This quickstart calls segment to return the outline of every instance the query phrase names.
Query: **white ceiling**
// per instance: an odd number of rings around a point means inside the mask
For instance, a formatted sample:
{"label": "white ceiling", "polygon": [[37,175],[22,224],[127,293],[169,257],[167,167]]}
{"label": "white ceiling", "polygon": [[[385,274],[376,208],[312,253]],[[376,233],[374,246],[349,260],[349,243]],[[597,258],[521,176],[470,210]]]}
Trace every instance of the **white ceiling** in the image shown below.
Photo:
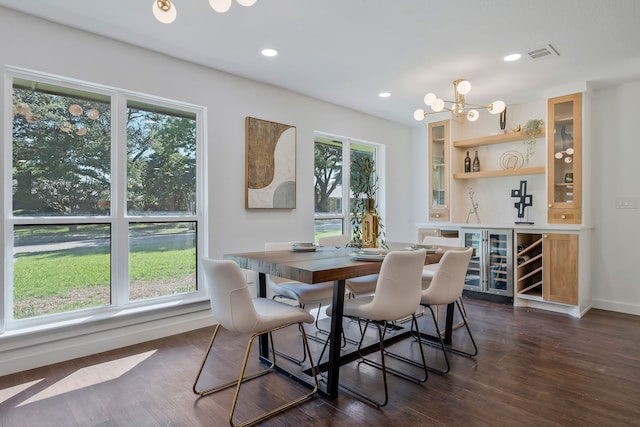
{"label": "white ceiling", "polygon": [[[218,14],[209,7],[207,0],[173,0],[178,12],[177,21],[168,25],[159,23],[152,15],[152,0],[0,0],[0,5],[213,68],[260,81],[405,124],[414,125],[413,110],[421,107],[424,94],[431,91],[446,99],[452,99],[452,80],[466,77],[473,85],[466,101],[484,104],[499,98],[509,104],[541,99],[543,90],[580,81],[589,81],[599,86],[640,77],[640,0],[279,0],[258,0],[254,6],[247,8],[234,3],[228,13]],[[534,61],[524,57],[516,63],[504,63],[501,57],[512,52],[523,52],[549,44],[556,49],[560,56]],[[281,54],[274,58],[263,58],[259,52],[264,47],[277,48]],[[391,92],[391,97],[382,100],[377,94],[383,91]]]}

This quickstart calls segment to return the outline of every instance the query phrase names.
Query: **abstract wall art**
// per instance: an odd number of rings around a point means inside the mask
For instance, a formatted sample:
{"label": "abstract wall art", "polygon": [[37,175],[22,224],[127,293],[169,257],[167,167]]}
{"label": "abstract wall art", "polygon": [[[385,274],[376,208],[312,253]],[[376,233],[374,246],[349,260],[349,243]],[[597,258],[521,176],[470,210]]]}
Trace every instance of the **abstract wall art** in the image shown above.
{"label": "abstract wall art", "polygon": [[249,209],[294,209],[296,205],[296,128],[290,125],[282,124],[250,117],[246,117],[245,121],[246,131],[246,174],[245,207]]}

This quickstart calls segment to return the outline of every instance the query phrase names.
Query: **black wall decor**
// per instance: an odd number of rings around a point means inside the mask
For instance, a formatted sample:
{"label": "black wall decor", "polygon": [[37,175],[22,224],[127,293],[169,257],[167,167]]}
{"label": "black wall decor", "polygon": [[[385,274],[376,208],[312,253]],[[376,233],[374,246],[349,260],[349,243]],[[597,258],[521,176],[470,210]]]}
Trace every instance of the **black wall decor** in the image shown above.
{"label": "black wall decor", "polygon": [[527,181],[520,181],[520,188],[518,189],[511,190],[511,197],[516,197],[520,200],[513,204],[518,211],[518,215],[517,215],[520,220],[515,222],[515,224],[533,224],[533,222],[525,221],[525,208],[532,206],[533,195],[527,195]]}

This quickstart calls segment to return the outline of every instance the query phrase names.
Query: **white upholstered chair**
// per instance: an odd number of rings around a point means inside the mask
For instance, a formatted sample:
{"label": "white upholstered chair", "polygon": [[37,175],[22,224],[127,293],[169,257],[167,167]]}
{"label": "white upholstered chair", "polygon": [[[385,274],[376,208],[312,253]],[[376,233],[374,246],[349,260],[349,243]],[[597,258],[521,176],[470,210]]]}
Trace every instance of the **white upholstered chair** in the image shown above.
{"label": "white upholstered chair", "polygon": [[[289,402],[240,424],[242,426],[255,423],[294,406],[311,397],[319,389],[306,335],[302,323],[313,323],[313,316],[300,308],[265,298],[252,299],[243,274],[238,265],[232,261],[216,260],[205,258],[202,263],[210,296],[212,312],[217,322],[209,345],[193,385],[194,393],[203,396],[234,386],[236,390],[230,409],[229,422],[232,426],[236,425],[233,420],[242,384],[247,381],[271,372],[276,364],[276,357],[271,336],[271,332],[293,325],[298,325],[302,333],[305,350],[311,363],[315,386],[311,391]],[[198,383],[216,338],[221,327],[231,331],[250,335],[239,376],[235,379],[203,390],[198,388]],[[272,356],[272,363],[269,368],[252,374],[245,373],[247,363],[252,345],[257,336],[268,333],[271,342]]]}
{"label": "white upholstered chair", "polygon": [[[304,309],[307,305],[322,304],[331,301],[333,292],[333,283],[329,282],[310,284],[303,283],[288,279],[281,278],[277,276],[267,275],[266,278],[268,287],[273,294],[274,298],[278,297],[291,299],[295,301]],[[265,251],[285,250],[290,249],[295,242],[267,242],[265,245]]]}
{"label": "white upholstered chair", "polygon": [[[388,401],[387,371],[403,378],[417,382],[423,382],[427,380],[428,375],[422,347],[419,345],[424,373],[423,377],[415,378],[403,372],[387,367],[385,361],[385,355],[392,355],[384,348],[384,338],[388,324],[400,319],[411,317],[414,330],[419,328],[414,315],[419,306],[421,295],[421,281],[420,277],[426,254],[425,249],[414,251],[396,251],[388,253],[382,263],[377,282],[376,291],[372,296],[351,299],[344,302],[343,313],[347,317],[366,322],[364,330],[358,346],[359,353],[369,324],[373,324],[377,327],[381,362],[379,363],[360,354],[361,362],[382,370],[384,387],[384,400],[377,401],[361,392],[342,384],[341,386],[371,403],[379,407],[384,406]],[[327,308],[327,315],[332,315],[332,306]]]}
{"label": "white upholstered chair", "polygon": [[[460,245],[460,240],[457,238],[451,238],[436,236],[425,236],[421,243],[424,245],[430,245],[438,247],[438,246],[455,247]],[[429,285],[434,276],[439,264],[428,264],[423,267],[422,282],[422,286],[425,290]]]}
{"label": "white upholstered chair", "polygon": [[[466,317],[463,311],[459,300],[463,290],[467,269],[473,252],[473,248],[469,248],[464,250],[453,250],[445,252],[431,281],[429,286],[421,291],[421,300],[420,304],[430,309],[435,326],[439,347],[441,347],[446,363],[446,368],[442,369],[438,369],[431,367],[429,369],[440,374],[445,374],[450,370],[450,366],[446,351],[452,351],[466,355],[471,357],[476,355],[478,350],[468,325]],[[440,305],[446,305],[455,303],[459,311],[474,348],[474,352],[471,353],[458,350],[445,346],[438,324],[437,318],[434,308]],[[431,343],[432,342],[423,340],[423,342]],[[418,331],[415,335],[419,336]]]}
{"label": "white upholstered chair", "polygon": [[[267,286],[273,295],[273,298],[284,298],[292,300],[298,303],[301,308],[306,309],[310,306],[317,305],[318,309],[315,319],[315,325],[318,331],[325,333],[329,333],[318,326],[319,315],[323,304],[328,304],[331,302],[333,293],[333,282],[328,282],[309,284],[300,282],[271,275],[266,275]],[[264,251],[286,250],[290,249],[297,242],[266,242]],[[300,364],[305,363],[305,352],[301,360],[285,353],[279,353],[279,355],[295,363]],[[311,335],[311,339],[319,340]]]}
{"label": "white upholstered chair", "polygon": [[[348,279],[345,282],[345,288],[348,292],[350,297],[356,297],[370,295],[375,291],[378,275],[376,274],[372,274],[364,276]],[[343,235],[339,236],[330,236],[319,238],[319,244],[322,246],[345,246],[351,240],[346,236]]]}
{"label": "white upholstered chair", "polygon": [[[310,284],[303,283],[267,274],[266,278],[268,287],[275,297],[287,298],[296,301],[304,309],[306,305],[326,303],[331,300],[333,291],[333,284],[329,282]],[[292,245],[297,242],[267,242],[265,245],[265,251],[270,251],[291,249]]]}

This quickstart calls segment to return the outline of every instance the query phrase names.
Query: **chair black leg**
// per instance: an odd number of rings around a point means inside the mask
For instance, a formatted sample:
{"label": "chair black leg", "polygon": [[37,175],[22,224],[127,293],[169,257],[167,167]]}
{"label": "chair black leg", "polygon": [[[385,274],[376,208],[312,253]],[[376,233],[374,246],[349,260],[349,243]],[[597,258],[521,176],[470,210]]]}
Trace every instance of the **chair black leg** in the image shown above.
{"label": "chair black leg", "polygon": [[[437,337],[440,345],[439,346],[441,349],[445,359],[446,365],[446,369],[439,369],[431,366],[427,366],[429,370],[440,375],[443,375],[449,372],[450,368],[449,360],[447,354],[447,350],[441,334],[439,328],[436,315],[432,307],[427,305],[431,313],[435,328]],[[419,333],[416,333],[416,337],[423,343],[430,345],[435,343],[422,337]]]}
{"label": "chair black leg", "polygon": [[[401,355],[392,352],[386,349],[386,355],[395,359],[419,368],[422,368],[424,372],[424,376],[422,378],[418,378],[397,370],[389,368],[386,369],[393,374],[400,377],[416,383],[422,383],[427,381],[428,377],[428,368],[421,341],[416,341],[419,347],[421,358],[421,363],[416,362],[416,361]],[[416,335],[420,337],[420,332],[415,314],[412,318],[411,331],[415,330]]]}
{"label": "chair black leg", "polygon": [[467,321],[466,314],[462,306],[460,300],[456,300],[456,305],[459,311],[468,334],[474,349],[474,352],[466,352],[462,350],[456,348],[450,347],[447,348],[448,350],[458,354],[470,357],[475,357],[478,353],[478,348],[476,343],[471,332]]}
{"label": "chair black leg", "polygon": [[[367,359],[360,355],[361,359],[361,362],[378,368],[382,370],[384,390],[384,398],[383,402],[377,401],[355,389],[341,384],[340,386],[367,402],[379,408],[385,406],[388,402],[387,368],[385,361],[384,334],[386,326],[386,322],[383,323],[375,322],[378,329],[379,343],[379,349],[381,357],[381,363],[378,364]],[[358,347],[358,353],[360,353],[361,346],[364,339],[364,334],[370,321],[367,321]]]}

